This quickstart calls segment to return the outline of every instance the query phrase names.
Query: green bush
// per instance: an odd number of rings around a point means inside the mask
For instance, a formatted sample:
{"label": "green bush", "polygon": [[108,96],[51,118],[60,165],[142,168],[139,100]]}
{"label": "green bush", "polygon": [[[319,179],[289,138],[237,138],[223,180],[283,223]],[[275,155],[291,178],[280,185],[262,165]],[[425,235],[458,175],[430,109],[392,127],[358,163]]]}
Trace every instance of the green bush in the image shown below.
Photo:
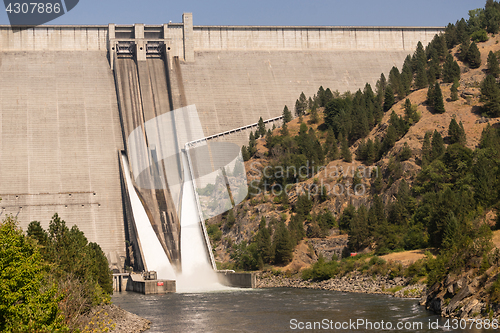
{"label": "green bush", "polygon": [[471,39],[476,42],[486,42],[489,38],[487,33],[486,30],[482,29],[477,31],[476,31],[471,35]]}

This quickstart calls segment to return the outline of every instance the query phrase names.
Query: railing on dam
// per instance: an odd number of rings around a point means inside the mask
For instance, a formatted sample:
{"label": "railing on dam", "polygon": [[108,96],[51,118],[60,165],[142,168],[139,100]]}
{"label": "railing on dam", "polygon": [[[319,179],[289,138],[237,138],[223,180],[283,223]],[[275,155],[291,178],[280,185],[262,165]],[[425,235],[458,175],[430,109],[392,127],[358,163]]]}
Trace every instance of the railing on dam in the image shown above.
{"label": "railing on dam", "polygon": [[[237,133],[258,127],[258,123],[255,123],[240,127],[212,135],[211,135],[201,139],[189,142],[187,145],[191,147],[197,144],[197,143],[204,142],[224,137],[233,134]],[[264,121],[264,125],[272,123],[274,123],[283,119],[283,116],[278,116],[280,117],[275,117]]]}

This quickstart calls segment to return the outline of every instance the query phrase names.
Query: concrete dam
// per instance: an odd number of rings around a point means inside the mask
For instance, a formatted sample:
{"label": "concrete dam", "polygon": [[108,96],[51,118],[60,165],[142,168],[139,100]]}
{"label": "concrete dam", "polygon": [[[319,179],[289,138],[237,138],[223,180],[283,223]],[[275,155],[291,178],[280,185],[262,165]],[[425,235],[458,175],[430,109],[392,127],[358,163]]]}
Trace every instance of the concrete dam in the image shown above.
{"label": "concrete dam", "polygon": [[[401,67],[406,56],[413,53],[418,41],[426,45],[442,27],[354,27],[194,26],[192,14],[183,14],[182,22],[161,25],[41,26],[20,29],[0,25],[0,199],[0,219],[10,214],[17,217],[24,230],[31,221],[38,220],[45,228],[56,211],[70,226],[76,224],[89,240],[100,244],[114,272],[122,272],[127,264],[141,270],[157,266],[152,257],[162,257],[156,261],[168,261],[168,272],[189,270],[184,264],[197,255],[185,250],[193,236],[203,243],[206,263],[214,269],[213,257],[203,222],[206,203],[196,195],[196,190],[216,179],[232,190],[210,214],[215,214],[234,204],[240,183],[224,173],[224,165],[239,163],[238,153],[229,143],[240,146],[247,142],[249,132],[260,117],[279,126],[284,105],[292,107],[302,91],[308,96],[315,94],[320,86],[341,92],[363,88],[366,82],[374,85],[382,72],[387,74],[393,65]],[[153,246],[157,255],[148,254],[147,246]],[[195,219],[199,227],[189,236]]]}

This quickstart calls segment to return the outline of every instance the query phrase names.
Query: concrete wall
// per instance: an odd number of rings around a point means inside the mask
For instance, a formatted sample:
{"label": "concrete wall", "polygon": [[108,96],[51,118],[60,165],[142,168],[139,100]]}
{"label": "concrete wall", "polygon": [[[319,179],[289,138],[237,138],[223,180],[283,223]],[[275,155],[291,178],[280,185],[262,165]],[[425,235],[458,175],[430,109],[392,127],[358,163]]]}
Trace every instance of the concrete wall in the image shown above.
{"label": "concrete wall", "polygon": [[76,51],[106,51],[108,42],[108,26],[39,26],[32,28],[22,30],[8,26],[0,26],[0,51]]}
{"label": "concrete wall", "polygon": [[256,284],[256,278],[255,273],[237,273],[229,271],[218,271],[217,274],[220,283],[226,286],[241,288],[255,288]]}
{"label": "concrete wall", "polygon": [[271,26],[267,27],[237,26],[194,26],[194,50],[198,51],[217,50],[344,50],[414,50],[419,39],[425,46],[436,34],[444,30],[438,27],[421,28],[393,27],[289,27]]}
{"label": "concrete wall", "polygon": [[24,231],[32,220],[38,220],[46,229],[53,214],[57,212],[70,228],[76,224],[85,234],[89,241],[99,243],[112,265],[122,269],[125,256],[125,240],[118,157],[117,151],[123,149],[119,117],[113,77],[104,51],[69,52],[57,51],[41,52],[0,52],[0,179],[0,220],[10,213],[18,218]]}
{"label": "concrete wall", "polygon": [[[373,89],[382,72],[387,76],[392,66],[401,67],[405,58],[410,52],[405,50],[389,51],[377,50],[373,51],[357,50],[306,51],[196,51],[194,63],[180,63],[179,68],[173,67],[172,86],[179,86],[178,80],[182,80],[187,104],[195,104],[199,113],[205,135],[211,135],[257,122],[260,116],[265,120],[280,116],[286,104],[293,113],[296,100],[302,91],[307,96],[313,96],[320,86],[341,92],[349,90],[353,92],[364,87],[366,83],[370,83]],[[237,144],[246,144],[249,133],[239,133],[224,139]],[[176,75],[175,71],[180,70],[183,75]]]}
{"label": "concrete wall", "polygon": [[136,274],[132,273],[127,281],[126,287],[126,291],[131,291],[144,294],[160,294],[171,293],[176,292],[176,280],[144,280],[140,274]]}

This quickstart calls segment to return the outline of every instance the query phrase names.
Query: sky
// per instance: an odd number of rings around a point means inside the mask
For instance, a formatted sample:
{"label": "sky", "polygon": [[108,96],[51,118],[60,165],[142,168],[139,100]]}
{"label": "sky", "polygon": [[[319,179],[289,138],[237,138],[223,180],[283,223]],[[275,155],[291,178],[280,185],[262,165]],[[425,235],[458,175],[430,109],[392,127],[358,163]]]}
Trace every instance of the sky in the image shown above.
{"label": "sky", "polygon": [[[90,24],[94,25],[143,23],[148,24],[161,24],[171,22],[182,22],[182,12],[192,12],[194,25],[250,25],[359,26],[444,26],[463,17],[467,18],[469,9],[484,7],[486,0],[336,0],[254,0],[250,1],[230,0],[180,0],[176,1],[164,0],[81,0],[72,11],[46,24],[57,25],[77,25]],[[0,13],[0,24],[9,24],[6,12],[3,9]],[[34,2],[31,0],[19,0],[19,2]]]}

